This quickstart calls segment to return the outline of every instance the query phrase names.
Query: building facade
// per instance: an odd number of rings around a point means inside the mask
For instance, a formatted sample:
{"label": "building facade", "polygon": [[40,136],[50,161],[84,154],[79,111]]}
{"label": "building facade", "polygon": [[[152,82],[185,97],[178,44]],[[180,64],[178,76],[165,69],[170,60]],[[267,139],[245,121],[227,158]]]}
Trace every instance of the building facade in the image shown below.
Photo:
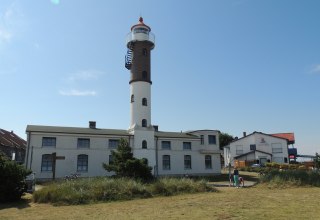
{"label": "building facade", "polygon": [[229,162],[233,167],[235,160],[244,161],[251,163],[257,163],[263,165],[267,162],[287,163],[289,162],[288,155],[288,140],[284,138],[258,132],[254,132],[241,138],[233,141],[228,146],[224,147],[224,156],[225,166],[228,166]]}
{"label": "building facade", "polygon": [[47,126],[27,125],[27,131],[28,143],[27,148],[26,167],[36,172],[38,178],[50,178],[54,170],[55,177],[63,177],[72,173],[81,173],[81,176],[98,176],[113,175],[102,168],[102,163],[108,163],[112,160],[110,151],[115,150],[121,138],[127,139],[135,157],[147,159],[148,165],[152,167],[152,171],[155,176],[170,175],[212,175],[221,173],[219,142],[219,130],[201,130],[186,132],[169,132],[159,131],[157,126],[152,125],[151,119],[151,52],[155,46],[155,38],[150,27],[145,24],[140,17],[139,23],[131,27],[131,31],[127,36],[126,46],[128,50],[124,65],[130,72],[130,125],[128,130],[98,129],[95,122],[90,122],[88,128],[57,127]]}
{"label": "building facade", "polygon": [[0,129],[0,151],[4,153],[7,157],[14,161],[15,161],[21,165],[24,161],[27,142],[12,131],[7,131],[3,129]]}

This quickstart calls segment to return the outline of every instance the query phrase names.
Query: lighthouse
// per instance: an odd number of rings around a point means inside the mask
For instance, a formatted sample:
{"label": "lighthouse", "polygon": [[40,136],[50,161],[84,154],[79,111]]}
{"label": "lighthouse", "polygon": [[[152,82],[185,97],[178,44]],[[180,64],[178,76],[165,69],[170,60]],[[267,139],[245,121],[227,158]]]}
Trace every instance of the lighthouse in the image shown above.
{"label": "lighthouse", "polygon": [[152,83],[151,78],[151,51],[155,46],[155,37],[149,26],[145,24],[142,17],[139,18],[139,23],[132,26],[131,31],[127,36],[126,40],[127,54],[125,57],[125,66],[130,72],[130,79],[129,83],[130,87],[130,123],[129,132],[134,135],[134,139],[132,148],[135,157],[140,158],[147,158],[149,166],[153,167],[156,166],[154,131],[154,129],[151,123],[151,87]]}

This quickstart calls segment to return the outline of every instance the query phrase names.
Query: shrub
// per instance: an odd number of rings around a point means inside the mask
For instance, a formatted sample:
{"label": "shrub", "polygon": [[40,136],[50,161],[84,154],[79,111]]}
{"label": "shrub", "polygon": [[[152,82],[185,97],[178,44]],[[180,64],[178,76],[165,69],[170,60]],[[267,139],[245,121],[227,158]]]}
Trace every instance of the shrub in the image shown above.
{"label": "shrub", "polygon": [[10,202],[19,200],[26,189],[26,184],[25,180],[26,176],[30,174],[31,172],[26,169],[21,165],[20,165],[15,162],[8,159],[4,154],[0,152],[0,180],[1,178],[0,185],[0,202]]}
{"label": "shrub", "polygon": [[34,192],[33,198],[34,202],[43,203],[51,203],[60,205],[63,204],[83,204],[101,201],[106,201],[129,200],[139,198],[147,198],[157,196],[166,196],[184,193],[193,193],[198,192],[217,191],[212,187],[208,186],[204,180],[196,181],[189,179],[181,178],[183,179],[167,178],[160,179],[148,184],[132,179],[124,178],[113,178],[101,177],[99,178],[77,179],[77,180],[62,182],[56,182],[49,185],[38,191]]}
{"label": "shrub", "polygon": [[268,172],[264,175],[260,177],[260,181],[264,183],[268,183],[275,186],[315,186],[319,187],[320,185],[320,174],[315,172],[303,170],[285,170],[281,171],[274,169]]}

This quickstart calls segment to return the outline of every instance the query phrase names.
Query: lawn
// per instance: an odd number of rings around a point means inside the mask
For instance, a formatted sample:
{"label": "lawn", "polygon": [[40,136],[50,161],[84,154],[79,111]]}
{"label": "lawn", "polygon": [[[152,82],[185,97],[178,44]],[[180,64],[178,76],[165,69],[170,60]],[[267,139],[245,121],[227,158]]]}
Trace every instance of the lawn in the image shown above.
{"label": "lawn", "polygon": [[71,206],[53,206],[49,204],[39,204],[33,203],[27,200],[18,204],[12,204],[0,205],[0,219],[78,219],[150,219],[319,219],[320,213],[318,206],[320,202],[320,188],[316,187],[305,187],[281,189],[270,189],[266,186],[258,185],[254,187],[237,189],[232,187],[224,187],[218,188],[220,192],[216,193],[205,193],[191,194],[168,197],[160,197],[148,199],[140,199],[128,201]]}

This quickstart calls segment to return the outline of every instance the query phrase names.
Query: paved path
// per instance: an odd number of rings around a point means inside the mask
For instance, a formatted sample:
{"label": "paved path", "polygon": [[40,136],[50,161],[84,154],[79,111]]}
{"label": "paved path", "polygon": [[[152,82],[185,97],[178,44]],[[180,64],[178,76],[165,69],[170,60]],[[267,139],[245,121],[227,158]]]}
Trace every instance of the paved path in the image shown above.
{"label": "paved path", "polygon": [[[223,181],[219,182],[209,182],[209,185],[212,185],[218,187],[229,187],[230,185],[228,181]],[[257,185],[257,182],[251,181],[245,181],[244,187],[250,187],[255,185],[256,183]]]}

